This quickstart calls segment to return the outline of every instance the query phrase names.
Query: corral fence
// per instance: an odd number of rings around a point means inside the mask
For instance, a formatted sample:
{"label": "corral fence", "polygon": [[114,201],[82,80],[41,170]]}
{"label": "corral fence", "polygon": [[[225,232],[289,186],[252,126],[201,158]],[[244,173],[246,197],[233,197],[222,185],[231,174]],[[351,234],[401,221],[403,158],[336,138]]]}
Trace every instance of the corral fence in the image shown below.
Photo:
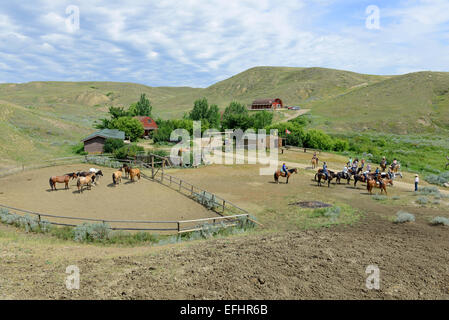
{"label": "corral fence", "polygon": [[6,167],[4,168],[0,168],[0,177],[7,176],[13,174],[19,173],[24,171],[54,166],[63,165],[82,162],[85,158],[84,156],[73,156],[71,157],[67,157],[44,160],[37,163],[21,164],[13,166]]}
{"label": "corral fence", "polygon": [[[75,227],[82,223],[101,223],[108,224],[111,230],[142,231],[174,232],[181,233],[203,230],[205,225],[227,227],[235,226],[240,221],[248,219],[248,215],[246,214],[237,215],[206,218],[190,220],[168,221],[131,220],[119,220],[101,219],[77,217],[63,216],[31,211],[0,204],[0,209],[7,209],[8,212],[23,216],[27,215],[34,216],[38,222],[45,221],[53,225]],[[71,222],[73,221],[78,221],[78,224]],[[123,226],[125,225],[133,225],[131,226]]]}
{"label": "corral fence", "polygon": [[75,221],[82,223],[107,223],[112,230],[143,231],[152,231],[174,233],[183,233],[203,230],[205,227],[216,226],[226,228],[249,222],[262,226],[251,216],[249,212],[218,196],[195,186],[181,179],[166,173],[165,168],[172,166],[169,158],[151,154],[149,163],[134,159],[115,159],[106,155],[88,156],[70,157],[47,160],[42,163],[19,167],[9,168],[0,172],[0,177],[28,170],[82,162],[118,168],[125,163],[143,170],[151,170],[150,176],[142,171],[142,178],[159,183],[176,191],[194,200],[215,213],[216,217],[189,220],[167,221],[132,220],[115,220],[105,219],[62,216],[46,213],[31,211],[0,204],[0,207],[18,215],[32,215],[40,222],[43,218],[50,224],[61,226],[76,227]]}

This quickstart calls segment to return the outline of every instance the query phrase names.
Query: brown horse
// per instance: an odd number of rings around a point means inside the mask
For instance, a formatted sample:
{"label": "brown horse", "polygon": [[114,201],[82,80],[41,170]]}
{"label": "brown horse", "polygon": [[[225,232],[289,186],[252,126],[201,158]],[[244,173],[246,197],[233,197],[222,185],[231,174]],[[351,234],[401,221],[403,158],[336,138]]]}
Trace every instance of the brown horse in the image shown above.
{"label": "brown horse", "polygon": [[321,180],[328,181],[328,187],[330,187],[330,183],[336,176],[336,175],[333,171],[329,170],[328,169],[328,173],[327,178],[325,173],[323,173],[322,169],[319,169],[316,175],[315,176],[315,180],[318,179],[318,186],[321,186]]}
{"label": "brown horse", "polygon": [[314,157],[311,159],[312,169],[315,169],[318,165],[319,161],[317,157]]}
{"label": "brown horse", "polygon": [[120,171],[122,171],[122,168],[125,172],[125,177],[128,178],[129,178],[130,173],[130,169],[131,169],[126,163],[124,164],[123,165]]}
{"label": "brown horse", "polygon": [[65,183],[65,189],[69,189],[68,183],[72,178],[72,180],[78,177],[76,173],[70,173],[62,176],[53,176],[49,178],[49,183],[52,191],[53,190],[57,190],[56,185],[56,183]]}
{"label": "brown horse", "polygon": [[384,190],[386,195],[387,195],[387,191],[386,187],[388,183],[389,184],[392,186],[393,186],[393,180],[385,178],[383,179],[379,177],[378,178],[379,183],[374,179],[369,179],[367,182],[367,189],[371,195],[372,193],[372,189],[373,191],[374,187],[382,189],[381,190],[381,195]]}
{"label": "brown horse", "polygon": [[140,174],[141,176],[140,169],[136,168],[131,169],[130,167],[129,169],[129,173],[131,181],[134,181],[134,179],[137,175],[138,180],[140,180]]}
{"label": "brown horse", "polygon": [[120,168],[120,169],[112,174],[112,177],[114,185],[119,184],[121,182],[122,176],[122,168]]}
{"label": "brown horse", "polygon": [[90,190],[93,182],[95,178],[95,173],[91,173],[87,175],[88,176],[78,178],[77,183],[78,193],[83,192],[84,185],[87,185],[88,189]]}
{"label": "brown horse", "polygon": [[[286,177],[286,184],[288,184],[289,177],[294,173],[298,174],[297,169],[298,168],[292,168],[294,169],[289,169],[287,170],[288,174]],[[276,183],[278,184],[279,182],[279,178],[280,176],[285,177],[285,176],[282,172],[281,174],[281,170],[277,170],[274,174],[274,178]]]}

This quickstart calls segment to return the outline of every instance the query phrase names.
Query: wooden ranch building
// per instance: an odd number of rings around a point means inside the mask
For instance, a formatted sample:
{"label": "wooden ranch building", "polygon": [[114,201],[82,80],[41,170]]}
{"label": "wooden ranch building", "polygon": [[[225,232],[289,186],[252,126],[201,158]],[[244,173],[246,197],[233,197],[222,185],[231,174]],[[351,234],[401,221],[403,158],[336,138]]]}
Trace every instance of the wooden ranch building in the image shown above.
{"label": "wooden ranch building", "polygon": [[145,131],[144,133],[144,137],[147,136],[149,136],[150,132],[154,131],[158,129],[158,127],[156,123],[151,117],[145,116],[140,116],[138,117],[134,117],[137,119],[141,122],[143,127]]}
{"label": "wooden ranch building", "polygon": [[283,103],[281,99],[277,98],[273,98],[271,99],[262,99],[254,100],[251,106],[250,110],[274,110],[279,108],[283,108]]}
{"label": "wooden ranch building", "polygon": [[103,153],[105,141],[109,138],[125,140],[125,133],[116,129],[104,129],[99,131],[95,132],[83,139],[84,145],[84,151],[90,153]]}

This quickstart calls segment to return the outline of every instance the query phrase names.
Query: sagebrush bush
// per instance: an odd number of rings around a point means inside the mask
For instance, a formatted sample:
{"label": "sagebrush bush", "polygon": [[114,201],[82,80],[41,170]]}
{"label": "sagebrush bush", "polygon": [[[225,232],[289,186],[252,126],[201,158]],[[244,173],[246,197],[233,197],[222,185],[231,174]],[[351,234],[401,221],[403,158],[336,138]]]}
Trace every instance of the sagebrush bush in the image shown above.
{"label": "sagebrush bush", "polygon": [[39,221],[38,217],[32,217],[28,215],[28,214],[24,216],[9,212],[9,210],[5,208],[0,208],[0,221],[6,224],[13,225],[20,228],[25,229],[26,232],[41,232],[45,233],[51,231],[51,225],[48,221],[44,220]]}
{"label": "sagebrush bush", "polygon": [[449,226],[449,219],[445,217],[441,217],[439,216],[434,218],[433,218],[430,223],[433,225],[440,225]]}
{"label": "sagebrush bush", "polygon": [[103,241],[108,239],[110,234],[112,230],[110,228],[108,224],[104,223],[88,223],[86,222],[80,225],[79,225],[74,228],[74,241],[84,242]]}
{"label": "sagebrush bush", "polygon": [[417,198],[416,202],[419,204],[424,205],[428,203],[428,201],[427,197],[421,196]]}
{"label": "sagebrush bush", "polygon": [[396,213],[396,217],[394,221],[396,223],[414,222],[415,221],[415,217],[413,214],[403,211],[399,211]]}
{"label": "sagebrush bush", "polygon": [[331,220],[335,220],[339,217],[341,212],[341,208],[337,206],[331,206],[333,207],[322,208],[318,208],[313,211],[314,216],[318,217],[321,216],[331,218]]}
{"label": "sagebrush bush", "polygon": [[433,195],[435,196],[440,195],[440,191],[437,187],[433,186],[430,187],[426,186],[419,189],[418,194],[427,195]]}
{"label": "sagebrush bush", "polygon": [[425,177],[425,181],[426,181],[431,184],[436,184],[441,186],[445,183],[449,182],[449,171],[445,171],[447,172],[444,172],[436,174],[431,174]]}
{"label": "sagebrush bush", "polygon": [[373,199],[378,201],[382,201],[387,199],[387,196],[383,195],[373,195],[372,197]]}

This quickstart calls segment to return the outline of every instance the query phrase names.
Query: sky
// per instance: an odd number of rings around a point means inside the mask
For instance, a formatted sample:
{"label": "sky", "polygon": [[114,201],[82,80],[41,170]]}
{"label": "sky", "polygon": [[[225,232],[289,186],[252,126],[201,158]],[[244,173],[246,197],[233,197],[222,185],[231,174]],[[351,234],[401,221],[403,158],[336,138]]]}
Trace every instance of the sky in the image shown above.
{"label": "sky", "polygon": [[181,86],[206,87],[252,67],[262,66],[322,67],[372,74],[401,74],[423,70],[449,71],[449,0],[374,1],[354,0],[169,0],[102,1],[90,0],[56,1],[52,0],[16,1],[0,0],[0,83],[20,83],[34,81],[114,81],[139,83],[151,86]]}

